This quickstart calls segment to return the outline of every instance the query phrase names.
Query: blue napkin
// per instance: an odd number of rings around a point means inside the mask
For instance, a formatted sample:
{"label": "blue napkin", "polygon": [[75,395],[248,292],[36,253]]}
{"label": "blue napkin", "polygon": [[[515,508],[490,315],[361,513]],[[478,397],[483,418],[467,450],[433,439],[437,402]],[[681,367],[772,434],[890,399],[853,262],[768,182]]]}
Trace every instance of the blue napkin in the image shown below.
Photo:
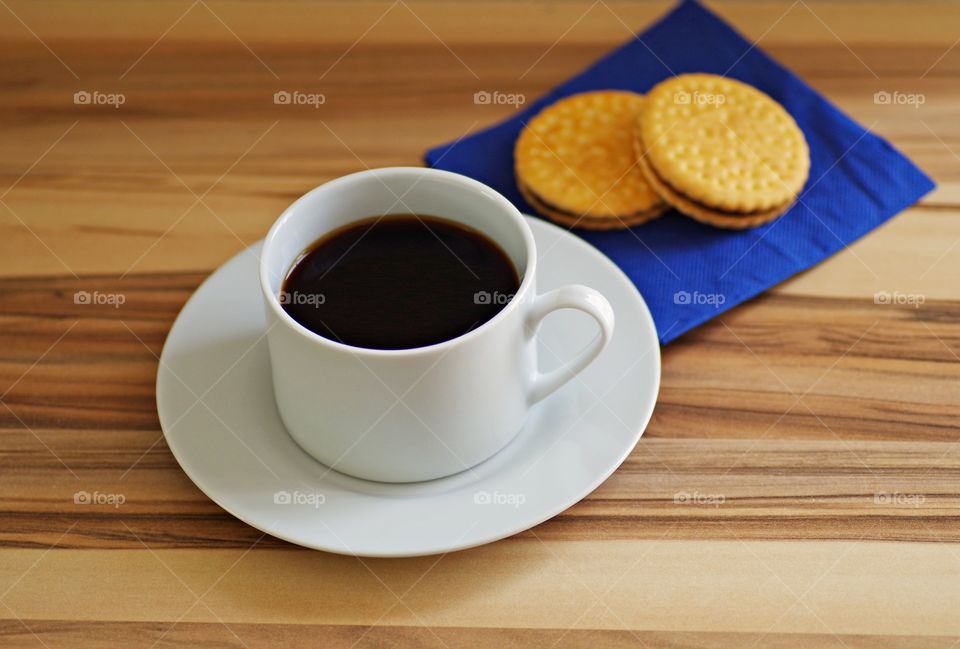
{"label": "blue napkin", "polygon": [[805,133],[811,152],[810,178],[796,205],[778,220],[748,231],[729,231],[712,228],[672,212],[659,219],[628,230],[601,232],[573,230],[607,255],[633,280],[653,314],[661,343],[666,344],[687,331],[839,251],[922,197],[934,187],[932,180],[883,139],[865,130],[798,78],[701,5],[692,1],[683,3],[641,35],[618,48],[509,119],[485,131],[427,151],[426,164],[473,177],[500,191],[523,212],[536,214],[518,192],[513,173],[513,144],[521,129],[542,108],[569,94],[600,89],[624,89],[643,93],[663,79],[680,73],[699,72],[722,74],[754,85],[784,105]]}

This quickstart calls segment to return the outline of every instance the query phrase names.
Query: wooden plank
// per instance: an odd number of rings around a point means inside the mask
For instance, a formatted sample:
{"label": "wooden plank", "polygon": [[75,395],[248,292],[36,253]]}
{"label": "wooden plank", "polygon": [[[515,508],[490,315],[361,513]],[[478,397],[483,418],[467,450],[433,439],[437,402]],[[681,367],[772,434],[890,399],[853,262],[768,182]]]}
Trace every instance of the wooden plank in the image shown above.
{"label": "wooden plank", "polygon": [[687,649],[740,649],[757,646],[774,648],[835,646],[856,649],[953,649],[957,640],[951,637],[891,636],[815,633],[795,634],[770,632],[764,633],[681,632],[622,629],[557,629],[398,626],[385,625],[371,626],[342,625],[181,622],[175,625],[163,622],[83,622],[59,620],[0,621],[0,635],[11,649],[34,649],[42,643],[51,649],[111,649],[117,646],[156,645],[166,647],[195,647],[204,643],[217,642],[251,649],[278,646],[278,639],[286,649],[312,648],[320,645],[334,649],[346,649],[389,646],[398,649],[416,649],[435,646],[450,649],[487,649],[541,647],[557,647],[563,649],[587,649],[599,646],[615,649],[631,649],[637,647],[683,647]]}
{"label": "wooden plank", "polygon": [[[585,500],[521,537],[576,541],[612,539],[770,539],[920,541],[960,541],[957,524],[960,501],[960,445],[941,443],[743,440],[668,440],[646,437],[619,471]],[[70,525],[77,524],[61,543],[73,548],[138,549],[142,540],[157,548],[200,547],[247,547],[262,535],[223,512],[192,486],[161,443],[127,475],[122,475],[138,459],[133,452],[125,454],[112,449],[131,435],[99,435],[100,445],[69,453],[56,445],[62,436],[36,431],[78,477],[68,475],[55,457],[27,435],[16,435],[11,446],[31,449],[12,453],[0,483],[5,493],[0,542],[5,547],[45,547],[57,541]],[[74,495],[81,491],[122,496],[119,506],[76,504]],[[259,544],[278,548],[286,545],[267,536]],[[138,439],[141,448],[157,440]]]}
{"label": "wooden plank", "polygon": [[941,636],[960,634],[960,623],[951,604],[960,593],[960,563],[954,547],[941,543],[898,544],[857,541],[811,543],[786,541],[559,541],[517,540],[444,556],[407,560],[359,560],[303,550],[132,550],[121,553],[97,550],[5,550],[0,570],[0,585],[9,590],[3,601],[18,618],[105,621],[314,624],[461,627],[673,630],[682,632],[799,633]]}
{"label": "wooden plank", "polygon": [[[0,21],[0,35],[5,39],[34,40],[24,24],[50,42],[79,40],[143,40],[150,44],[169,28],[169,40],[234,42],[238,39],[254,44],[324,40],[349,44],[365,33],[372,40],[394,44],[440,40],[450,43],[478,43],[492,45],[533,40],[549,43],[561,37],[570,42],[605,40],[629,35],[629,30],[638,31],[671,8],[672,2],[654,1],[607,0],[600,5],[589,0],[566,0],[556,3],[517,3],[495,0],[450,5],[437,0],[407,0],[403,3],[337,0],[314,4],[295,0],[232,2],[209,0],[206,7],[183,0],[155,0],[142,6],[98,0],[78,4],[67,0],[51,0],[38,4],[23,0],[7,0],[8,12]],[[960,8],[934,1],[880,3],[879,9],[864,10],[860,3],[812,1],[801,3],[787,1],[765,2],[740,1],[708,3],[751,38],[829,46],[841,39],[852,45],[881,42],[893,44],[933,43],[946,48],[957,39],[953,27],[960,18]]]}
{"label": "wooden plank", "polygon": [[[848,540],[959,542],[960,445],[954,443],[740,440],[671,440],[646,437],[618,471],[584,501],[517,538],[565,541],[585,541],[657,539]],[[246,548],[263,536],[218,508],[191,484],[161,443],[127,475],[122,475],[139,458],[114,450],[119,445],[144,447],[156,441],[145,437],[128,443],[129,434],[101,434],[81,449],[68,454],[57,444],[63,437],[40,430],[38,434],[78,476],[71,477],[52,454],[26,435],[14,435],[0,484],[4,491],[4,510],[0,516],[0,548],[45,548],[52,544],[76,548],[105,549],[140,549],[142,541],[152,548]],[[118,495],[117,504],[76,504],[75,493]],[[257,547],[287,547],[283,542],[265,536]]]}

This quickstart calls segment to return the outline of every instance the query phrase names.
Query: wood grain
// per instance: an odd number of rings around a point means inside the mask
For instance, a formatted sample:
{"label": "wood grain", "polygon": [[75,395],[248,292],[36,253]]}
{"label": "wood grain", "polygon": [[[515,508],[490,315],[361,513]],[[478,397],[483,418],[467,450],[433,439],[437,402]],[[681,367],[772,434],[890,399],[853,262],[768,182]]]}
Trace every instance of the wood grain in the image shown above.
{"label": "wood grain", "polygon": [[[958,5],[936,3],[736,2],[715,5],[744,32],[855,118],[891,140],[937,179],[938,189],[921,202],[833,258],[681,338],[663,351],[663,385],[654,417],[640,444],[617,472],[585,500],[536,528],[496,544],[439,558],[364,561],[294,548],[239,522],[203,496],[179,468],[162,440],[153,397],[158,355],[177,312],[209,271],[261,235],[290,200],[324,180],[369,166],[418,163],[425,148],[491,124],[513,109],[472,103],[478,89],[524,93],[530,100],[641,29],[666,8],[660,2],[456,3],[428,2],[74,2],[8,0],[0,6],[0,493],[0,647],[529,647],[956,647],[960,544],[960,165]],[[285,89],[325,94],[321,108],[277,106],[272,93]],[[925,94],[922,107],[876,105],[872,94],[881,90]],[[78,90],[124,94],[121,107],[74,105]],[[118,506],[77,504],[78,491],[123,496]],[[918,306],[876,304],[878,291],[923,297]],[[79,304],[75,296],[94,292],[123,298],[120,306]]]}

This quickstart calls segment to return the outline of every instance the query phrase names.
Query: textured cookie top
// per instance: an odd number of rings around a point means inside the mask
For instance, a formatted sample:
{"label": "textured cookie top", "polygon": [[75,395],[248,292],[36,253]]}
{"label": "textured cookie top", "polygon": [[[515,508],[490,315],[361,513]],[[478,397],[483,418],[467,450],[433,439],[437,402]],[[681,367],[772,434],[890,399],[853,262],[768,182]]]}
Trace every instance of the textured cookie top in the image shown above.
{"label": "textured cookie top", "polygon": [[592,216],[627,216],[648,211],[661,205],[661,201],[649,186],[636,163],[633,144],[636,121],[644,101],[642,95],[620,91],[603,91],[579,94],[561,100],[546,108],[532,119],[523,130],[515,145],[515,164],[518,181],[545,202],[571,213]]}
{"label": "textured cookie top", "polygon": [[725,210],[747,212],[772,208],[794,199],[803,187],[809,172],[809,150],[803,134],[793,119],[780,104],[752,86],[720,76],[704,74],[685,74],[665,80],[651,90],[640,113],[637,131],[649,161],[659,175],[677,191],[703,204]]}

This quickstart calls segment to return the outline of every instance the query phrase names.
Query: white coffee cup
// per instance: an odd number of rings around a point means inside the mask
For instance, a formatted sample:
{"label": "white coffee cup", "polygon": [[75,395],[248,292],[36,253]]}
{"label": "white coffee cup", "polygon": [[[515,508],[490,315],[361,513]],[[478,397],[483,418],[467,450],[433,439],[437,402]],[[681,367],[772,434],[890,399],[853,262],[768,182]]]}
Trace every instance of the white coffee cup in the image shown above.
{"label": "white coffee cup", "polygon": [[[261,254],[260,279],[267,312],[267,332],[276,401],[281,418],[293,439],[316,460],[338,471],[364,479],[391,482],[423,481],[454,474],[479,464],[505,447],[522,428],[530,408],[583,370],[607,345],[614,329],[614,313],[608,301],[597,291],[578,284],[536,294],[536,250],[532,232],[517,209],[505,197],[479,182],[457,174],[425,168],[403,167],[364,171],[333,180],[310,191],[288,207],[268,232]],[[302,326],[285,312],[278,299],[284,278],[301,253],[324,234],[365,217],[408,212],[443,217],[478,230],[498,244],[511,260],[522,280],[517,293],[495,317],[465,335],[423,348],[382,350],[353,347],[325,338]],[[541,321],[554,310],[573,308],[591,315],[599,325],[599,335],[564,366],[546,373],[538,372],[535,333]]]}

